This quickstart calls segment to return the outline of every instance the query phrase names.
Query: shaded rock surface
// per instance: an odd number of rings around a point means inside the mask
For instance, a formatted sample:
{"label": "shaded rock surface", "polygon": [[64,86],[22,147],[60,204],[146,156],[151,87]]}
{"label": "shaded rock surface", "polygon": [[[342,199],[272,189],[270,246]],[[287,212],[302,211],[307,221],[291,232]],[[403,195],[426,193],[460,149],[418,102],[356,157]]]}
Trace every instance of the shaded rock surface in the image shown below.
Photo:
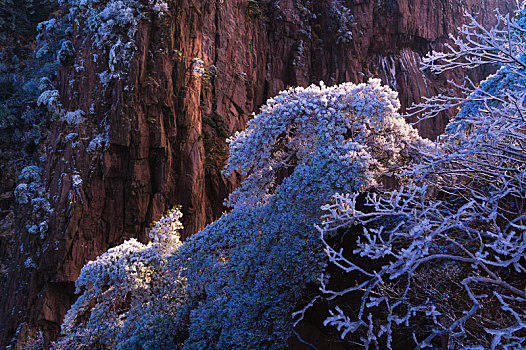
{"label": "shaded rock surface", "polygon": [[[98,75],[107,69],[103,60],[94,62],[90,38],[84,34],[82,20],[73,28],[72,43],[77,48],[75,63],[84,62],[82,71],[71,65],[60,68],[56,84],[65,110],[84,110],[83,122],[73,125],[59,119],[53,122],[45,149],[43,180],[53,210],[45,240],[37,245],[24,226],[25,206],[16,204],[8,194],[0,198],[8,203],[2,229],[11,233],[9,246],[2,241],[2,304],[0,308],[0,347],[10,343],[20,349],[27,339],[35,339],[42,334],[46,344],[59,335],[61,319],[74,299],[74,282],[84,264],[126,239],[136,237],[144,241],[150,224],[175,205],[182,204],[185,237],[201,229],[224,212],[223,200],[239,182],[239,178],[227,178],[220,173],[228,155],[225,138],[244,128],[252,113],[270,97],[289,86],[302,86],[322,80],[329,85],[345,81],[361,82],[373,77],[379,77],[399,92],[403,107],[444,89],[446,78],[462,78],[462,71],[439,79],[418,70],[421,59],[429,50],[442,48],[449,34],[462,24],[464,10],[476,15],[487,25],[494,23],[493,9],[509,10],[515,2],[510,0],[363,0],[334,1],[282,0],[251,2],[244,0],[180,0],[169,3],[169,14],[140,21],[135,40],[137,49],[124,78],[103,85]],[[418,124],[422,136],[434,138],[444,129],[448,116]],[[202,77],[195,73],[196,58],[202,60],[206,72]],[[17,184],[12,175],[1,190],[7,193]],[[27,256],[33,257],[34,267],[26,267]]]}

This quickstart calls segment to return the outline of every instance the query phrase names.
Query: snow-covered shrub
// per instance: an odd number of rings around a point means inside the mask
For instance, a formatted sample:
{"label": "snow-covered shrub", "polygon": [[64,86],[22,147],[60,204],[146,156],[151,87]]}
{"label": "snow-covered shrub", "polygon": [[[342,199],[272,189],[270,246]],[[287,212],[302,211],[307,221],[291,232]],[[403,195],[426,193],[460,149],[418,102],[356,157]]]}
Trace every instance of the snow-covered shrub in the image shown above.
{"label": "snow-covered shrub", "polygon": [[348,8],[342,4],[340,0],[334,0],[330,6],[330,10],[329,14],[334,23],[332,27],[336,32],[337,37],[336,44],[345,43],[350,43],[352,40],[352,27],[354,20],[353,16]]}
{"label": "snow-covered shrub", "polygon": [[173,209],[150,230],[150,243],[145,245],[133,239],[129,240],[107,252],[83,267],[76,283],[76,293],[82,293],[66,315],[62,328],[64,337],[54,344],[54,349],[88,349],[105,348],[120,349],[155,348],[160,349],[177,348],[180,341],[176,321],[176,307],[185,300],[184,278],[177,278],[165,269],[166,257],[180,246],[178,230],[183,228],[179,220],[182,214],[178,209]]}
{"label": "snow-covered shrub", "polygon": [[51,18],[51,19],[41,22],[37,25],[37,31],[40,33],[48,32],[52,32],[58,29],[59,26],[56,18]]}
{"label": "snow-covered shrub", "polygon": [[33,336],[29,335],[28,336],[24,343],[22,350],[41,350],[45,349],[45,346],[44,335],[42,331],[39,331],[38,333]]}
{"label": "snow-covered shrub", "polygon": [[40,184],[41,180],[42,172],[42,168],[33,165],[31,166],[27,166],[23,168],[19,176],[20,184],[15,188],[14,193],[17,203],[22,204],[27,204],[31,202],[35,198],[39,197],[42,193],[42,189]]}
{"label": "snow-covered shrub", "polygon": [[192,73],[193,75],[201,77],[205,75],[206,71],[206,67],[204,62],[202,59],[198,58],[193,58],[191,61],[193,69],[192,68]]}
{"label": "snow-covered shrub", "polygon": [[[66,35],[66,24],[64,19],[59,15],[61,11],[57,11],[53,16],[54,17],[42,22],[37,25],[36,50],[35,57],[43,61],[51,61],[68,63],[72,60],[70,59],[72,52],[74,58],[74,52],[72,44],[65,39]],[[62,59],[58,58],[62,52]]]}
{"label": "snow-covered shrub", "polygon": [[35,263],[31,257],[28,257],[24,263],[25,268],[29,269],[33,269],[38,267],[36,263]]}
{"label": "snow-covered shrub", "polygon": [[64,116],[64,120],[70,125],[76,125],[76,126],[84,122],[85,120],[84,116],[85,112],[79,109],[80,110],[66,112]]}
{"label": "snow-covered shrub", "polygon": [[51,18],[51,19],[41,22],[37,26],[38,34],[36,38],[37,44],[37,49],[35,55],[37,59],[43,59],[53,54],[53,46],[50,40],[50,36],[55,35],[59,27],[59,23],[56,18]]}
{"label": "snow-covered shrub", "polygon": [[17,186],[14,191],[14,194],[16,202],[20,204],[25,204],[29,203],[31,196],[31,195],[28,189],[28,185],[26,183],[22,183],[18,185]]}
{"label": "snow-covered shrub", "polygon": [[[447,53],[434,53],[426,59],[426,66],[439,73],[456,67],[472,68],[488,63],[502,65],[499,71],[476,87],[468,81],[463,87],[465,96],[456,97],[440,96],[428,99],[422,106],[424,117],[433,116],[446,109],[459,106],[460,110],[438,142],[440,153],[431,153],[420,163],[406,170],[410,183],[397,190],[367,195],[364,203],[358,200],[359,194],[336,195],[331,203],[325,206],[324,224],[319,227],[330,262],[352,277],[353,284],[335,289],[326,278],[321,278],[321,292],[326,299],[338,301],[360,300],[353,313],[343,307],[334,307],[324,323],[336,327],[343,338],[355,334],[367,348],[392,348],[394,339],[400,332],[411,335],[417,349],[445,344],[450,349],[521,349],[526,347],[526,224],[524,191],[526,182],[525,85],[525,9],[523,5],[515,17],[498,15],[499,25],[487,31],[473,17],[461,30],[466,39],[457,38]],[[329,243],[328,237],[344,233],[356,235],[354,250],[345,251]]]}
{"label": "snow-covered shrub", "polygon": [[127,66],[133,57],[136,47],[133,42],[129,42],[124,44],[120,41],[119,41],[110,48],[109,59],[108,64],[110,72],[113,77],[117,77],[123,72],[127,69]]}
{"label": "snow-covered shrub", "polygon": [[47,220],[43,220],[38,226],[39,228],[40,238],[43,239],[45,235],[48,231],[49,230],[49,226]]}
{"label": "snow-covered shrub", "polygon": [[35,57],[38,59],[42,59],[44,58],[52,52],[50,46],[47,42],[43,42],[39,47],[36,53],[35,52]]}
{"label": "snow-covered shrub", "polygon": [[321,242],[313,226],[319,222],[320,207],[335,191],[357,191],[375,185],[381,176],[396,171],[396,164],[409,161],[417,152],[413,149],[424,143],[413,129],[397,116],[399,103],[395,92],[381,86],[379,80],[373,80],[367,84],[354,85],[349,83],[331,87],[319,86],[291,89],[268,101],[259,114],[249,122],[247,129],[229,140],[231,153],[226,172],[238,171],[246,177],[240,188],[231,195],[228,201],[233,210],[191,238],[173,254],[174,271],[180,271],[187,280],[188,301],[183,308],[190,323],[184,349],[282,349],[292,334],[292,312],[309,285],[315,282],[325,266],[325,259],[321,251]]}
{"label": "snow-covered shrub", "polygon": [[24,134],[22,138],[22,142],[29,144],[32,143],[36,145],[40,143],[42,136],[42,132],[41,128],[39,124],[32,124],[31,129],[24,133]]}
{"label": "snow-covered shrub", "polygon": [[[242,175],[247,176],[240,188],[231,195],[227,203],[232,206],[238,202],[245,205],[263,204],[272,197],[280,181],[298,165],[308,164],[313,160],[324,162],[325,153],[335,152],[332,157],[336,163],[344,162],[348,166],[363,170],[351,174],[347,171],[338,182],[339,186],[349,186],[344,179],[349,177],[353,188],[360,189],[375,185],[379,175],[394,170],[407,159],[412,159],[417,153],[414,148],[424,146],[425,142],[419,138],[415,130],[399,117],[397,111],[400,105],[395,92],[380,85],[380,80],[374,79],[367,84],[354,85],[350,82],[328,88],[324,85],[292,89],[281,93],[276,97],[269,100],[257,117],[249,121],[247,130],[230,139],[231,154],[225,173],[239,170]],[[312,163],[313,168],[318,164]]]}
{"label": "snow-covered shrub", "polygon": [[89,153],[94,153],[104,149],[106,146],[108,142],[108,137],[101,134],[97,134],[90,142],[85,150]]}
{"label": "snow-covered shrub", "polygon": [[26,225],[26,229],[27,229],[29,234],[31,234],[35,235],[39,233],[39,226],[35,225]]}
{"label": "snow-covered shrub", "polygon": [[88,2],[87,9],[89,9],[87,20],[88,29],[93,35],[93,42],[96,47],[101,48],[105,46],[111,47],[123,38],[127,41],[134,40],[140,15],[136,12],[138,5],[135,1],[106,1],[101,4],[97,2],[96,6],[92,6],[92,2]]}
{"label": "snow-covered shrub", "polygon": [[18,179],[27,183],[34,182],[39,182],[41,181],[42,171],[43,169],[37,166],[33,165],[29,166],[27,166],[23,168],[21,173],[18,178],[20,178]]}
{"label": "snow-covered shrub", "polygon": [[33,213],[39,215],[41,216],[39,217],[44,217],[47,212],[51,209],[51,206],[47,198],[39,197],[31,199],[31,205],[33,209]]}
{"label": "snow-covered shrub", "polygon": [[53,84],[49,78],[47,77],[41,77],[39,81],[39,90],[41,93],[48,90],[56,90]]}
{"label": "snow-covered shrub", "polygon": [[8,106],[4,105],[0,105],[0,130],[9,128],[15,126],[17,122],[17,119],[13,114]]}
{"label": "snow-covered shrub", "polygon": [[305,53],[304,44],[303,40],[299,40],[296,45],[295,52],[292,64],[293,67],[303,67],[303,65],[302,61]]}
{"label": "snow-covered shrub", "polygon": [[[148,14],[152,13],[160,16],[168,12],[168,4],[163,0],[151,0],[144,2],[133,0],[69,0],[64,2],[70,6],[70,20],[73,21],[82,18],[85,23],[85,35],[89,37],[92,42],[93,48],[101,51],[107,60],[109,69],[101,74],[101,80],[106,83],[115,78],[122,78],[127,72],[129,64],[136,50],[135,43],[135,36],[140,21],[148,19]],[[98,52],[94,57],[94,62],[98,57]],[[68,49],[67,54],[73,51]]]}
{"label": "snow-covered shrub", "polygon": [[64,66],[67,66],[73,64],[75,60],[75,50],[73,45],[71,41],[67,40],[62,43],[62,44],[60,49],[57,54],[57,58],[60,64]]}
{"label": "snow-covered shrub", "polygon": [[69,200],[73,202],[82,202],[82,189],[83,181],[81,175],[76,171],[72,174],[71,179],[71,188],[69,194]]}
{"label": "snow-covered shrub", "polygon": [[65,141],[69,143],[74,143],[78,138],[78,133],[70,133],[65,137]]}
{"label": "snow-covered shrub", "polygon": [[47,108],[49,112],[54,113],[59,113],[61,105],[59,99],[59,94],[58,90],[47,90],[42,92],[38,98],[37,103],[40,107],[42,105]]}
{"label": "snow-covered shrub", "polygon": [[19,205],[31,207],[31,215],[25,218],[26,226],[29,234],[40,234],[40,237],[43,239],[48,230],[47,220],[50,214],[53,210],[49,201],[46,197],[45,189],[42,183],[42,173],[43,169],[35,165],[31,165],[23,168],[18,178],[21,183],[17,185],[14,191],[15,200]]}

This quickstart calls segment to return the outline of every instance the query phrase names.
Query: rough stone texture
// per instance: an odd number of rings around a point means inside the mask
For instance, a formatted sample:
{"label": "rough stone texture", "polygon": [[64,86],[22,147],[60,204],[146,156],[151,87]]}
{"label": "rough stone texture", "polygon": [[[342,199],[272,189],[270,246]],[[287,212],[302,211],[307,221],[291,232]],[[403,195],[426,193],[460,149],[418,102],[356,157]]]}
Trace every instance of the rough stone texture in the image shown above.
{"label": "rough stone texture", "polygon": [[[441,48],[448,34],[461,24],[464,10],[478,14],[484,24],[492,25],[492,10],[498,6],[504,11],[515,2],[510,0],[365,0],[340,1],[353,13],[352,42],[338,44],[334,21],[330,16],[330,1],[303,1],[309,11],[298,0],[260,1],[260,8],[250,8],[246,0],[180,0],[171,2],[169,16],[141,22],[136,39],[138,50],[130,65],[127,78],[102,87],[97,74],[108,68],[91,60],[89,38],[82,36],[82,24],[74,30],[78,61],[84,59],[84,71],[76,72],[73,67],[60,69],[58,79],[62,103],[70,111],[81,109],[86,112],[86,121],[77,127],[58,121],[53,124],[47,154],[45,177],[46,188],[54,210],[45,242],[37,248],[31,238],[20,233],[14,239],[27,250],[12,249],[0,311],[0,346],[7,345],[21,323],[15,347],[20,348],[27,337],[35,337],[38,329],[43,329],[46,343],[58,336],[60,322],[73,299],[73,285],[83,265],[108,249],[131,237],[145,240],[149,224],[175,205],[182,204],[184,213],[185,237],[201,229],[225,210],[220,203],[240,180],[224,177],[220,172],[228,154],[224,139],[246,125],[250,114],[268,99],[288,86],[305,85],[322,80],[329,84],[347,81],[360,82],[376,76],[400,92],[400,98],[404,107],[444,88],[444,78],[438,80],[421,72],[418,67],[422,56],[431,49]],[[434,137],[442,131],[448,119],[444,117],[418,125],[423,136]],[[206,78],[193,75],[193,58],[201,58],[207,66],[215,65],[217,76]],[[88,152],[89,143],[96,135],[105,133],[107,126],[109,147]],[[23,268],[28,249],[39,250],[36,269]],[[23,226],[24,208],[19,208],[17,219],[19,229]],[[66,135],[72,132],[79,134],[77,142],[66,141]],[[73,175],[80,175],[83,185],[73,186]],[[309,12],[316,14],[316,19],[309,17]],[[310,26],[311,34],[305,32]]]}

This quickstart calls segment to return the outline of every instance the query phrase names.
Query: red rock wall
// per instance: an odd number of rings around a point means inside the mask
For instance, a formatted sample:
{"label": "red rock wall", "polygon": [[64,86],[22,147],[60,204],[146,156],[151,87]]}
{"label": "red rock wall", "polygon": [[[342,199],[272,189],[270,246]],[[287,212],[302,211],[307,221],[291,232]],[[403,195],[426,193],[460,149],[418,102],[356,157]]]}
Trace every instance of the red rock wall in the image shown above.
{"label": "red rock wall", "polygon": [[[94,108],[94,113],[85,115],[87,120],[78,130],[57,121],[52,127],[52,141],[48,148],[45,175],[46,186],[54,209],[50,231],[38,260],[39,269],[21,272],[20,278],[12,277],[1,292],[8,296],[0,312],[2,323],[0,346],[9,342],[18,323],[25,322],[18,337],[20,347],[24,337],[39,328],[45,330],[46,340],[56,338],[64,314],[73,299],[73,284],[84,264],[125,239],[135,237],[145,241],[149,224],[177,203],[183,206],[185,237],[199,230],[223,213],[222,201],[238,182],[220,175],[220,171],[228,154],[224,138],[245,127],[250,114],[269,98],[288,86],[305,85],[323,80],[329,85],[345,81],[361,82],[377,75],[398,91],[404,107],[440,90],[445,83],[419,71],[420,58],[430,49],[442,47],[449,33],[461,24],[464,10],[478,14],[484,23],[492,24],[492,11],[497,5],[503,10],[515,2],[510,0],[352,0],[342,2],[354,15],[351,43],[336,44],[337,37],[329,15],[330,1],[311,1],[307,8],[318,17],[309,21],[299,0],[259,1],[262,13],[258,16],[245,0],[180,0],[170,2],[170,15],[141,23],[136,38],[138,49],[130,65],[128,77],[105,88],[100,83],[97,74],[107,69],[103,64],[91,62],[89,38],[82,35],[82,23],[74,32],[79,35],[73,42],[77,50],[77,61],[84,59],[84,71],[76,72],[73,67],[61,68],[58,82],[63,106],[70,110]],[[217,68],[217,76],[207,79],[193,75],[193,57]],[[422,135],[433,138],[442,131],[447,120],[443,118],[419,125]],[[87,152],[89,142],[95,135],[104,133],[108,127],[109,145],[105,150]],[[65,136],[72,131],[79,133],[79,143],[75,146],[65,141]],[[77,172],[84,182],[79,190],[72,187],[72,175]],[[15,252],[12,267],[23,266],[22,255]],[[301,31],[311,27],[310,37]],[[298,48],[303,40],[303,52]]]}

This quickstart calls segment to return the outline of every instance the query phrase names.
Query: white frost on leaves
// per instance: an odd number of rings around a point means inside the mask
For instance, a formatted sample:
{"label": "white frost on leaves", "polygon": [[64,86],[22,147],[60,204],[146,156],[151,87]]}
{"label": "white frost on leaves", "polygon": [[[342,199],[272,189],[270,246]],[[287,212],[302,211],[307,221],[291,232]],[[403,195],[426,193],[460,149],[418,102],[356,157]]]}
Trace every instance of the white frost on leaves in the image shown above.
{"label": "white frost on leaves", "polygon": [[38,267],[37,266],[36,264],[31,257],[28,257],[25,262],[24,265],[27,269],[34,268]]}
{"label": "white frost on leaves", "polygon": [[24,168],[19,176],[19,179],[21,182],[14,190],[15,199],[18,204],[27,204],[31,202],[33,198],[37,197],[42,194],[40,183],[41,182],[42,168],[35,166],[28,166]]}
{"label": "white frost on leaves", "polygon": [[85,117],[85,112],[79,109],[80,110],[66,112],[64,115],[64,120],[70,125],[77,126],[83,123],[84,123],[85,120],[84,115]]}
{"label": "white frost on leaves", "polygon": [[80,188],[81,187],[83,182],[81,176],[77,173],[72,176],[72,186],[76,189]]}
{"label": "white frost on leaves", "polygon": [[121,77],[122,73],[126,71],[131,60],[137,48],[133,42],[122,43],[120,39],[110,48],[109,55],[108,65],[110,74],[112,78],[117,78]]}
{"label": "white frost on leaves", "polygon": [[206,68],[205,64],[203,60],[199,58],[193,58],[191,61],[191,62],[193,66],[192,70],[192,74],[200,77],[204,76],[206,72]]}
{"label": "white frost on leaves", "polygon": [[337,37],[336,44],[345,43],[350,43],[352,40],[352,27],[354,23],[354,17],[351,13],[350,9],[343,5],[340,0],[336,0],[331,2],[330,8],[330,12],[329,14],[333,21],[335,21],[335,25],[331,25],[335,28]]}
{"label": "white frost on leaves", "polygon": [[[184,279],[177,279],[166,270],[166,257],[181,245],[178,232],[182,227],[180,220],[182,214],[176,208],[156,223],[150,233],[151,243],[143,244],[134,239],[129,240],[105,253],[82,268],[80,275],[76,282],[76,291],[80,296],[67,313],[62,326],[62,332],[65,336],[53,345],[56,350],[76,348],[81,347],[90,348],[107,347],[121,349],[135,349],[139,346],[147,346],[151,343],[168,345],[170,337],[177,337],[177,334],[169,334],[165,327],[170,325],[164,322],[171,317],[175,317],[175,308],[184,301]],[[169,348],[164,345],[159,348]]]}
{"label": "white frost on leaves", "polygon": [[86,150],[89,153],[95,153],[100,151],[104,149],[108,143],[109,142],[107,136],[101,134],[97,134],[90,142]]}
{"label": "white frost on leaves", "polygon": [[[397,111],[400,106],[396,92],[380,85],[380,80],[374,79],[367,84],[356,85],[349,83],[328,87],[323,85],[292,89],[281,93],[262,107],[261,113],[249,122],[247,129],[229,140],[231,155],[225,173],[236,171],[247,177],[241,186],[230,197],[226,204],[232,206],[238,202],[248,204],[265,203],[271,195],[282,173],[298,164],[307,164],[318,157],[325,159],[323,153],[328,153],[346,166],[357,169],[363,166],[365,172],[342,170],[346,174],[338,181],[345,184],[346,178],[358,189],[376,185],[374,172],[384,173],[412,154],[415,147],[424,147],[425,142],[419,138],[415,130],[400,119]],[[329,169],[325,169],[328,176],[338,178],[339,174],[329,174]],[[407,145],[415,143],[412,148]]]}
{"label": "white frost on leaves", "polygon": [[40,182],[41,180],[42,173],[43,169],[37,166],[33,165],[29,166],[27,166],[22,169],[21,173],[18,178],[22,181],[26,183],[36,182]]}
{"label": "white frost on leaves", "polygon": [[50,32],[57,29],[58,27],[58,23],[57,19],[53,18],[50,19],[42,22],[40,22],[37,26],[37,30],[38,32],[42,32],[47,31],[45,32]]}
{"label": "white frost on leaves", "polygon": [[45,236],[49,229],[48,221],[46,220],[40,223],[38,227],[39,228],[40,238],[43,239],[44,239]]}
{"label": "white frost on leaves", "polygon": [[35,225],[26,225],[26,227],[28,231],[29,234],[33,234],[35,235],[39,233],[39,226]]}
{"label": "white frost on leaves", "polygon": [[23,168],[18,178],[21,183],[17,185],[14,191],[14,194],[17,204],[25,206],[31,205],[31,214],[26,219],[27,224],[26,227],[29,234],[40,234],[40,238],[43,239],[48,230],[48,225],[47,220],[52,210],[51,204],[47,198],[46,192],[44,187],[42,184],[42,177],[43,169],[35,165],[31,165]]}
{"label": "white frost on leaves", "polygon": [[[139,23],[147,19],[150,13],[160,17],[168,13],[169,9],[168,3],[163,0],[150,0],[146,3],[133,0],[70,0],[62,2],[70,6],[71,21],[82,18],[85,23],[85,35],[89,36],[94,49],[101,50],[108,63],[108,70],[100,74],[101,81],[105,86],[113,79],[120,79],[126,76],[132,59],[136,50],[135,39]],[[94,54],[94,61],[97,61],[98,54]]]}
{"label": "white frost on leaves", "polygon": [[78,138],[78,133],[70,133],[65,137],[65,141],[69,143],[74,143]]}
{"label": "white frost on leaves", "polygon": [[57,113],[60,111],[61,105],[59,101],[59,94],[58,90],[46,90],[41,93],[37,100],[37,104],[40,106],[45,106],[48,110],[49,112],[53,113]]}

